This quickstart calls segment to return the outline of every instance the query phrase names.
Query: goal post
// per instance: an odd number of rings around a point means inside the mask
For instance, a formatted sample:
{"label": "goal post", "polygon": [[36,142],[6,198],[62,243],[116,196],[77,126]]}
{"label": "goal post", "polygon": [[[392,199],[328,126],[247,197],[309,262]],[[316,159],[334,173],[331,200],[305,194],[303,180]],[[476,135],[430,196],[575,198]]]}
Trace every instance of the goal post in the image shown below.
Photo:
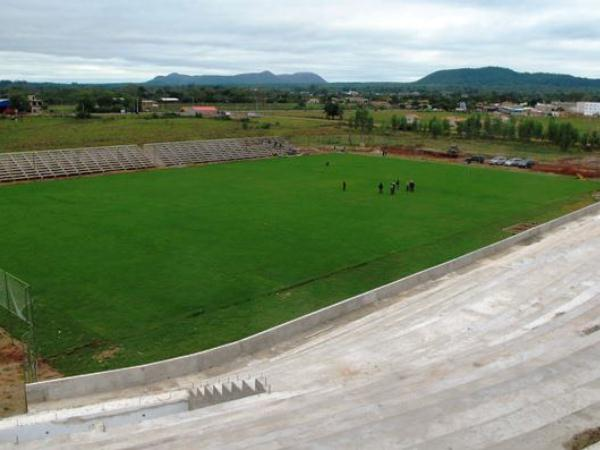
{"label": "goal post", "polygon": [[5,271],[0,268],[0,308],[5,310],[25,325],[25,331],[22,337],[22,341],[24,345],[25,356],[24,367],[25,382],[29,383],[37,381],[37,357],[35,348],[34,329],[34,310],[30,290],[30,285],[22,280]]}

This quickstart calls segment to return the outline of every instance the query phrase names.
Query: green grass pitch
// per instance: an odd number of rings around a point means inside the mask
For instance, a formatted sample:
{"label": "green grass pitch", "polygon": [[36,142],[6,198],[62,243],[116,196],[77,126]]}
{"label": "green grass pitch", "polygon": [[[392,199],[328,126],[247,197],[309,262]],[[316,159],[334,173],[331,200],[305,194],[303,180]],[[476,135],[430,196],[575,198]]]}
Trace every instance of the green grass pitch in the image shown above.
{"label": "green grass pitch", "polygon": [[[345,298],[457,256],[507,236],[503,229],[516,223],[546,220],[592,200],[590,193],[598,188],[598,183],[547,175],[455,165],[340,154],[276,159],[63,180],[0,187],[0,267],[31,283],[36,304],[37,338],[43,356],[66,375],[147,362],[201,350],[239,339]],[[389,196],[389,185],[395,179],[416,181],[417,193]],[[112,358],[104,360],[96,356],[106,349],[119,349]],[[379,195],[376,187],[381,180],[385,185],[385,194]],[[342,193],[341,182],[347,181],[348,190]],[[2,324],[11,328],[5,317]]]}

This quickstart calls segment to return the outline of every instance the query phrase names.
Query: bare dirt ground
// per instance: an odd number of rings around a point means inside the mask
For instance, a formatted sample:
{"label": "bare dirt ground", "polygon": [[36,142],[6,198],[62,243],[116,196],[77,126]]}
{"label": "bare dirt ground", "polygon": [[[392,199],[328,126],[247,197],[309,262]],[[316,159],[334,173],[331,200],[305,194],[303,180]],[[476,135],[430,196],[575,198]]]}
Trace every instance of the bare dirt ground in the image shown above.
{"label": "bare dirt ground", "polygon": [[[5,417],[25,412],[25,396],[23,370],[23,365],[24,351],[22,343],[10,337],[6,331],[0,328],[0,417]],[[44,380],[63,376],[61,374],[43,362],[38,362],[38,380]]]}
{"label": "bare dirt ground", "polygon": [[589,156],[582,158],[564,158],[552,164],[540,164],[534,167],[534,170],[545,172],[549,172],[567,175],[573,175],[588,178],[600,178],[600,157],[596,156]]}
{"label": "bare dirt ground", "polygon": [[[592,155],[582,157],[566,157],[551,163],[537,163],[531,170],[535,171],[576,176],[582,178],[600,178],[600,156]],[[464,164],[464,159],[469,155],[465,153],[455,156],[436,150],[424,148],[420,149],[398,146],[386,146],[382,147],[369,147],[362,150],[367,153],[381,155],[384,150],[389,155],[394,155],[417,159],[431,160],[452,162]],[[332,147],[325,149],[320,149],[322,152],[327,151],[333,151]],[[360,151],[360,149],[351,149],[355,152]]]}

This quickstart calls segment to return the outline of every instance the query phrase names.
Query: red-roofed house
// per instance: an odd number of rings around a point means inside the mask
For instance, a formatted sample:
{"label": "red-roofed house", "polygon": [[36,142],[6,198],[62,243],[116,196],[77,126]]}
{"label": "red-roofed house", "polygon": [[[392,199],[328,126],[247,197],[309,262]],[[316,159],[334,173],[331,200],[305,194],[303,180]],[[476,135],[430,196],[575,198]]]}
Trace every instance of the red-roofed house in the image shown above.
{"label": "red-roofed house", "polygon": [[217,107],[211,106],[192,106],[190,107],[186,107],[181,109],[180,115],[185,116],[192,116],[213,117],[217,117],[221,114]]}

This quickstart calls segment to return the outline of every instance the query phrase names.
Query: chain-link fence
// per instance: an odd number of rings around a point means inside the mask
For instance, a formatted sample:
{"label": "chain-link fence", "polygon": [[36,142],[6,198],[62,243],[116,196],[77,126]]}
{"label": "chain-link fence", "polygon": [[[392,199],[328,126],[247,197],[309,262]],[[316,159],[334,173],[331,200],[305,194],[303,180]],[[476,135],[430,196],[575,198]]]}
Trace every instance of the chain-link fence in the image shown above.
{"label": "chain-link fence", "polygon": [[24,363],[25,377],[25,382],[32,382],[36,381],[36,357],[34,335],[33,304],[30,293],[30,286],[23,281],[5,271],[0,268],[0,308],[5,310],[22,321],[26,326],[26,331],[23,333],[22,340],[25,347],[25,359]]}

